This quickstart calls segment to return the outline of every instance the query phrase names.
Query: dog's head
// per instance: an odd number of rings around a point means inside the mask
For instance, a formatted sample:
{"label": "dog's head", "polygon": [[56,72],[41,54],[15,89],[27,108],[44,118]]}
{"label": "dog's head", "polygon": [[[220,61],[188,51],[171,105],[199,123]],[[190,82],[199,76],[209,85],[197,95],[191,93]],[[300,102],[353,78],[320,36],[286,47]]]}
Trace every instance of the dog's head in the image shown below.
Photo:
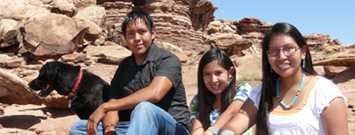
{"label": "dog's head", "polygon": [[37,91],[39,91],[40,89],[39,96],[43,97],[47,96],[55,89],[54,85],[54,81],[55,81],[59,73],[59,72],[64,65],[64,63],[58,62],[49,62],[42,66],[42,67],[39,72],[39,73],[38,77],[33,80],[29,83],[29,87],[34,90]]}

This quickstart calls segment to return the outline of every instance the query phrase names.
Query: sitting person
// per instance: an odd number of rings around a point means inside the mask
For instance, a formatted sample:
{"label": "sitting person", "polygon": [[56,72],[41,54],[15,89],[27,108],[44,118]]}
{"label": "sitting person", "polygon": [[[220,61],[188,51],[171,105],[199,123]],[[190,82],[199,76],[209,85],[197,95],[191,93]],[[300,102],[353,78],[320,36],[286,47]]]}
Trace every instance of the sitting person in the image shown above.
{"label": "sitting person", "polygon": [[256,131],[257,135],[268,135],[268,134],[283,135],[344,135],[348,134],[346,100],[335,84],[331,81],[323,77],[317,75],[313,68],[310,52],[302,35],[293,25],[286,23],[279,23],[274,24],[270,32],[266,34],[263,40],[262,51],[263,78],[261,85],[257,87],[251,92],[250,97],[243,106],[240,112],[229,121],[224,128],[222,135],[226,135],[241,134],[252,125],[256,124]]}
{"label": "sitting person", "polygon": [[198,92],[196,96],[194,96],[190,105],[193,123],[192,124],[192,135],[197,135],[218,134],[220,128],[238,112],[240,108],[246,100],[251,89],[251,87],[246,83],[240,83],[236,87],[236,73],[235,68],[231,60],[224,52],[217,48],[213,48],[202,56],[198,68]]}
{"label": "sitting person", "polygon": [[157,47],[154,43],[155,33],[152,20],[150,16],[142,11],[138,10],[134,10],[126,16],[122,24],[122,33],[126,43],[126,47],[132,52],[132,55],[124,59],[119,65],[119,67],[114,76],[109,90],[110,100],[99,106],[96,110],[90,117],[88,121],[80,121],[74,124],[71,131],[72,134],[88,134],[92,135],[97,134],[151,135],[170,135],[181,134],[179,135],[189,134],[189,130],[191,125],[190,116],[186,100],[185,90],[182,81],[181,64],[178,58],[173,54],[163,49]]}

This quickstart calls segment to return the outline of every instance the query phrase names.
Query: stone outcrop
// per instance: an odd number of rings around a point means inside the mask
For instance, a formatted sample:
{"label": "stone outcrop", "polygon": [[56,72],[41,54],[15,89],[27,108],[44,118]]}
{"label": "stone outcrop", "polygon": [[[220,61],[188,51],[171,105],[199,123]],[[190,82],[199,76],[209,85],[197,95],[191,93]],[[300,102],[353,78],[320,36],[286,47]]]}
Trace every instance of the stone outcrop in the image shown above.
{"label": "stone outcrop", "polygon": [[131,52],[129,51],[125,48],[121,46],[117,45],[108,45],[104,46],[89,46],[84,49],[84,52],[98,62],[103,63],[116,65],[122,61],[123,59],[124,58],[131,55]]}
{"label": "stone outcrop", "polygon": [[99,6],[95,5],[92,5],[78,9],[77,13],[76,14],[73,18],[84,19],[84,20],[88,20],[92,22],[93,22],[101,27],[103,26],[105,14],[106,14],[105,9],[106,8]]}
{"label": "stone outcrop", "polygon": [[211,44],[221,48],[231,55],[236,55],[243,56],[249,54],[256,53],[256,51],[261,51],[261,43],[265,32],[271,29],[272,24],[263,22],[255,18],[244,18],[240,21],[220,20],[216,20],[209,23],[207,30],[208,35],[206,37],[208,44]]}
{"label": "stone outcrop", "polygon": [[86,28],[78,26],[76,22],[72,19],[64,15],[54,14],[47,14],[49,15],[39,17],[32,20],[26,23],[22,31],[23,39],[24,43],[24,47],[31,52],[36,56],[56,56],[60,55],[74,52],[77,46],[76,45],[81,41],[76,41],[76,38],[80,38],[85,32]]}
{"label": "stone outcrop", "polygon": [[323,57],[317,58],[319,59],[314,59],[314,64],[317,65],[325,65],[340,66],[344,66],[355,67],[355,46],[350,46],[346,47],[343,47],[338,51],[331,54],[324,54]]}
{"label": "stone outcrop", "polygon": [[263,22],[258,19],[251,17],[247,17],[240,20],[237,25],[239,30],[238,33],[243,34],[251,32],[258,32],[265,33],[265,32],[270,30],[272,26],[272,24],[271,23]]}
{"label": "stone outcrop", "polygon": [[0,101],[1,103],[14,104],[40,104],[41,102],[40,98],[30,91],[30,90],[26,82],[14,74],[10,73],[4,69],[0,68],[0,95]]}
{"label": "stone outcrop", "polygon": [[204,31],[206,29],[210,22],[212,22],[214,19],[214,13],[217,8],[217,7],[214,6],[211,1],[207,0],[192,0],[191,3],[191,17],[192,25],[195,30],[200,30]]}
{"label": "stone outcrop", "polygon": [[24,63],[24,59],[23,58],[15,57],[17,56],[11,57],[6,55],[0,54],[0,67],[3,68],[18,68]]}
{"label": "stone outcrop", "polygon": [[341,42],[340,41],[336,39],[332,40],[329,35],[322,34],[316,33],[317,34],[306,35],[305,38],[307,43],[312,49],[317,50],[322,50],[324,46],[332,45],[336,46],[340,46],[341,44]]}
{"label": "stone outcrop", "polygon": [[97,0],[73,0],[73,2],[75,6],[75,7],[80,8],[88,7],[88,6],[92,5],[96,5]]}
{"label": "stone outcrop", "polygon": [[18,30],[20,26],[19,22],[16,21],[12,19],[0,19],[0,48],[4,48],[16,45],[17,44],[18,44],[17,38]]}
{"label": "stone outcrop", "polygon": [[187,50],[184,51],[183,49],[179,47],[168,42],[158,42],[157,45],[161,48],[163,48],[171,52],[177,56],[182,63],[184,63],[188,62],[189,58],[188,56],[191,55],[192,52],[191,52]]}
{"label": "stone outcrop", "polygon": [[2,51],[12,51],[17,54],[18,53],[22,54],[28,52],[32,53],[37,57],[56,57],[60,55],[71,53],[84,45],[94,43],[103,33],[103,21],[105,14],[105,9],[97,5],[88,5],[91,4],[96,4],[96,1],[88,0],[54,0],[50,1],[42,0],[3,0],[0,4],[0,47],[2,47]]}
{"label": "stone outcrop", "polygon": [[70,17],[74,15],[76,10],[76,8],[73,2],[73,0],[52,0],[49,4],[51,7],[51,12],[54,13],[64,14]]}
{"label": "stone outcrop", "polygon": [[208,34],[219,33],[238,33],[238,30],[236,25],[234,25],[238,22],[234,21],[220,20],[216,20],[211,22],[210,22],[207,28],[207,32]]}
{"label": "stone outcrop", "polygon": [[242,51],[243,50],[250,48],[253,44],[252,42],[247,39],[243,39],[240,35],[236,34],[224,33],[218,33],[210,36],[207,40],[211,44],[216,46],[220,48],[230,55],[236,54],[237,55],[243,56]]}
{"label": "stone outcrop", "polygon": [[18,20],[26,20],[32,17],[44,15],[45,15],[51,12],[45,7],[43,2],[39,0],[2,0],[0,3],[0,18],[4,18]]}

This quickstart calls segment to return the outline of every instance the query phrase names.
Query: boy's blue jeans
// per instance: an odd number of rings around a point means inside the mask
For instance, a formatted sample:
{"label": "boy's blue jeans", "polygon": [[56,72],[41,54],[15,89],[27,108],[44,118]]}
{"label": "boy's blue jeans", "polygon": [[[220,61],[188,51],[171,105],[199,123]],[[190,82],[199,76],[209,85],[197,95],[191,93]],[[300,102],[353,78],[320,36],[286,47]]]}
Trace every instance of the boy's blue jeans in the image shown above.
{"label": "boy's blue jeans", "polygon": [[[173,135],[177,134],[182,135],[189,135],[189,133],[184,126],[179,123],[177,123],[175,119],[168,113],[157,106],[149,102],[141,102],[136,106],[132,112],[130,122],[120,122],[116,128],[116,134],[119,135]],[[87,124],[87,120],[78,120],[72,127],[70,133],[72,135],[87,135],[86,128]],[[103,128],[102,123],[99,123],[97,130],[97,135],[103,135]]]}

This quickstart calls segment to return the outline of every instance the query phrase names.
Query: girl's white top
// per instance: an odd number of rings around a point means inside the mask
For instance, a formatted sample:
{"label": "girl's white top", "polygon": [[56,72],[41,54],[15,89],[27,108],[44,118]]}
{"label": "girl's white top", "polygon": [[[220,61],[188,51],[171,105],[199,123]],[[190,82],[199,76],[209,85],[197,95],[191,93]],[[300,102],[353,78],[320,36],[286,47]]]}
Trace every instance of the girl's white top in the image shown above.
{"label": "girl's white top", "polygon": [[[268,124],[269,128],[269,132],[274,135],[322,135],[326,134],[325,131],[324,126],[321,119],[321,114],[323,111],[329,104],[332,100],[338,97],[342,97],[346,103],[346,98],[342,94],[335,84],[331,81],[323,77],[317,76],[315,84],[313,88],[309,92],[308,97],[303,101],[305,101],[301,107],[302,108],[298,108],[285,111],[276,110],[269,113]],[[249,98],[253,101],[256,108],[258,108],[261,92],[261,84],[251,91]]]}

